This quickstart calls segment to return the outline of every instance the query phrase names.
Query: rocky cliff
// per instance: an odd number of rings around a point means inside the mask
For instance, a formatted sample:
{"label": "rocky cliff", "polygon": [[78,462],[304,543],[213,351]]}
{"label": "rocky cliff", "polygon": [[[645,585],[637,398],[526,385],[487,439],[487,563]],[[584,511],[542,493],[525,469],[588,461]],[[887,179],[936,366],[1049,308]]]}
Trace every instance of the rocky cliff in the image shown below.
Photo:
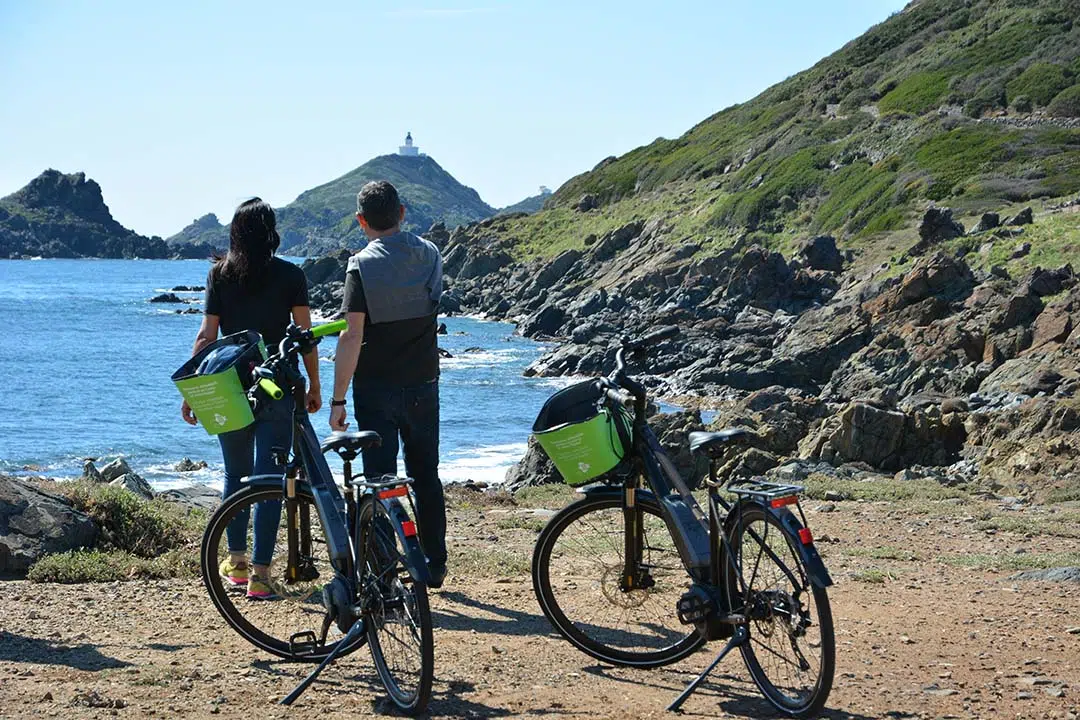
{"label": "rocky cliff", "polygon": [[100,186],[83,173],[65,174],[49,169],[16,193],[0,199],[0,257],[119,258],[207,257],[207,249],[183,244],[170,247],[159,237],[144,237],[124,227],[113,218],[103,198]]}

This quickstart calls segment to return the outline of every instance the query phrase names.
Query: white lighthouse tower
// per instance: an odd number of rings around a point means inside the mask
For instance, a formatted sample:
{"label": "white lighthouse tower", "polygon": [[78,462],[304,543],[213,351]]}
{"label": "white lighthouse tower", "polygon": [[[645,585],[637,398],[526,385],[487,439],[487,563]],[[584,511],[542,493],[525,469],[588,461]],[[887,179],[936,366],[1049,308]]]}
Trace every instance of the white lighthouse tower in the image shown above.
{"label": "white lighthouse tower", "polygon": [[409,131],[406,136],[404,145],[399,146],[399,155],[409,157],[417,157],[420,155],[418,147],[413,144],[413,139]]}

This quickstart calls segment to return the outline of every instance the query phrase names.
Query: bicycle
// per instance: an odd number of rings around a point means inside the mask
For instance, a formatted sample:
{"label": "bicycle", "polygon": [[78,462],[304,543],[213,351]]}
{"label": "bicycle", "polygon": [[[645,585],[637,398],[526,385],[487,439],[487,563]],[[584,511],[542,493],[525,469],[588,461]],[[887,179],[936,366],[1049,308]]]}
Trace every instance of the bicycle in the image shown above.
{"label": "bicycle", "polygon": [[[291,448],[275,448],[275,459],[283,471],[279,474],[251,476],[243,489],[225,499],[209,520],[201,548],[201,576],[214,604],[228,624],[254,646],[287,660],[320,663],[281,703],[291,705],[331,662],[368,644],[380,680],[396,707],[411,714],[423,712],[430,698],[434,665],[432,623],[427,595],[428,571],[415,523],[410,478],[386,477],[354,479],[351,463],[363,449],[380,445],[381,437],[373,431],[334,432],[320,445],[305,408],[305,381],[297,366],[297,355],[313,350],[323,336],[345,330],[345,320],[303,330],[291,324],[276,353],[255,369],[248,399],[256,413],[269,401],[284,398],[284,387],[293,395]],[[284,560],[284,569],[271,564],[276,600],[250,600],[219,573],[219,563],[230,553],[229,528],[234,522],[233,539],[246,527],[243,548],[253,548],[254,530],[250,517],[264,511],[280,519],[280,507],[285,508],[285,523],[278,521],[274,557]],[[334,451],[343,458],[344,492],[337,486],[323,453]]]}
{"label": "bicycle", "polygon": [[644,386],[626,374],[625,353],[643,354],[647,347],[679,333],[669,326],[640,339],[623,342],[616,352],[616,368],[611,375],[591,382],[597,409],[625,420],[614,424],[626,453],[615,467],[578,491],[585,495],[553,516],[538,537],[532,560],[533,590],[546,617],[560,634],[589,656],[616,665],[649,669],[683,660],[711,640],[729,640],[716,657],[667,709],[678,710],[728,653],[737,647],[757,688],[778,711],[794,717],[811,717],[823,709],[832,685],[835,666],[835,642],[832,615],[825,589],[833,583],[818,553],[798,498],[804,487],[756,479],[735,483],[718,479],[717,471],[730,449],[751,439],[753,434],[742,428],[688,434],[691,451],[709,458],[706,515],[645,420],[648,396]]}

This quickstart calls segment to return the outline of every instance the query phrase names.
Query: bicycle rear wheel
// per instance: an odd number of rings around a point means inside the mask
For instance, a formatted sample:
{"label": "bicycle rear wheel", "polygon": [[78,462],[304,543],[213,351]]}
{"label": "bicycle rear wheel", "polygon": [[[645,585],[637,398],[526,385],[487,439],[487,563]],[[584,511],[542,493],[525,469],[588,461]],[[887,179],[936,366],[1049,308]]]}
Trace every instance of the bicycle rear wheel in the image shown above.
{"label": "bicycle rear wheel", "polygon": [[[325,646],[310,641],[320,637],[325,610],[322,601],[322,587],[336,576],[329,560],[325,539],[312,495],[298,491],[298,521],[305,520],[311,534],[310,555],[301,559],[299,578],[290,582],[286,576],[288,549],[284,491],[279,486],[250,486],[228,497],[211,517],[204,535],[201,552],[201,567],[204,584],[215,606],[229,625],[243,637],[257,647],[282,658],[299,661],[321,661],[344,636],[336,626],[331,625]],[[250,561],[254,545],[254,519],[256,507],[262,513],[274,513],[275,505],[281,506],[280,521],[276,525],[270,580],[277,597],[271,600],[255,600],[246,598],[246,584],[234,584],[220,574],[220,565],[232,551],[243,551]],[[351,653],[363,645],[366,640],[361,633],[341,654]],[[235,522],[231,543],[228,527]]]}
{"label": "bicycle rear wheel", "polygon": [[408,714],[422,713],[430,700],[434,668],[433,629],[426,587],[411,577],[405,554],[386,509],[379,501],[368,497],[358,509],[357,532],[357,562],[360,603],[363,611],[370,651],[381,681],[395,705]]}
{"label": "bicycle rear wheel", "polygon": [[749,640],[739,648],[752,678],[767,700],[781,712],[796,717],[816,716],[824,706],[831,688],[835,666],[835,644],[832,614],[826,591],[810,582],[797,548],[800,540],[785,529],[774,515],[757,504],[744,504],[739,511],[739,522],[733,523],[728,539],[743,581],[744,591],[735,580],[729,585],[735,611],[747,615]]}
{"label": "bicycle rear wheel", "polygon": [[620,586],[623,571],[626,528],[621,497],[586,497],[564,508],[552,518],[539,537],[533,553],[532,573],[534,590],[542,610],[556,630],[582,651],[602,661],[618,665],[648,668],[673,663],[691,654],[705,642],[693,627],[680,624],[676,615],[677,602],[691,584],[656,502],[638,495],[643,531],[642,567],[653,586],[625,591]]}

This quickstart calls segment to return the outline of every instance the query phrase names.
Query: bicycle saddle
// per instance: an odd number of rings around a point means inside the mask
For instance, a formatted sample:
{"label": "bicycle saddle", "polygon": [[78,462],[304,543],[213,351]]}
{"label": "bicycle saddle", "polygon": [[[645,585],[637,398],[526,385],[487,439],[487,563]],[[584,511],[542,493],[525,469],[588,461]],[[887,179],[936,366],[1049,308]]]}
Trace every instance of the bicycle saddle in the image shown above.
{"label": "bicycle saddle", "polygon": [[337,452],[345,460],[355,459],[360,451],[381,446],[381,437],[376,431],[357,431],[355,432],[333,432],[323,440],[321,447],[322,453],[331,450]]}
{"label": "bicycle saddle", "polygon": [[688,436],[691,452],[704,454],[711,458],[718,458],[730,444],[745,440],[752,436],[751,432],[743,428],[729,428],[716,432],[708,432],[700,431],[690,432]]}

